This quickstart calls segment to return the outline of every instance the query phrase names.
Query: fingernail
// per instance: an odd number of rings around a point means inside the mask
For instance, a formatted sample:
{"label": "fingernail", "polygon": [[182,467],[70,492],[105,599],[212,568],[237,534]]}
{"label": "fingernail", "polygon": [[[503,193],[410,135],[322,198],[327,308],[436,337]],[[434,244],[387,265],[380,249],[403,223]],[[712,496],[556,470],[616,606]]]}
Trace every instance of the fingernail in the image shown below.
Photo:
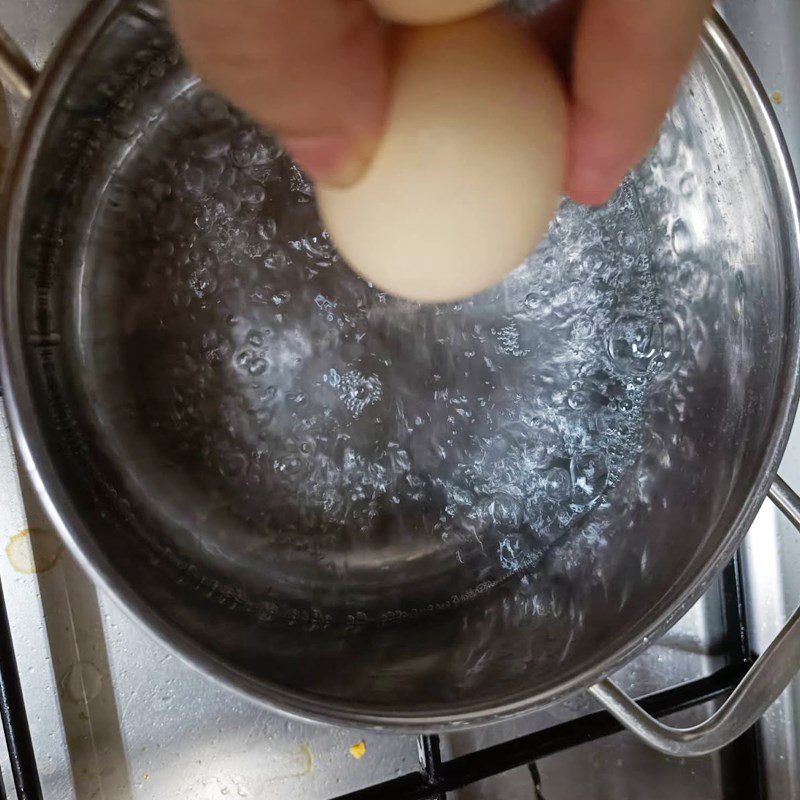
{"label": "fingernail", "polygon": [[639,143],[636,132],[620,125],[618,121],[589,107],[577,105],[571,109],[571,132],[569,137],[565,183],[565,192],[575,201],[582,204],[597,206],[606,203],[616,191],[629,169],[634,166]]}
{"label": "fingernail", "polygon": [[568,172],[565,187],[565,191],[572,200],[582,205],[595,206],[603,205],[611,196],[617,184],[614,179],[610,179],[606,171],[589,162],[575,164]]}
{"label": "fingernail", "polygon": [[599,146],[596,139],[592,141],[585,137],[572,139],[569,151],[567,172],[565,178],[565,190],[572,200],[583,205],[597,206],[602,205],[609,200],[625,173],[625,168],[622,161]]}
{"label": "fingernail", "polygon": [[283,137],[283,144],[286,150],[302,170],[319,183],[340,188],[350,186],[362,176],[367,166],[367,161],[353,143],[351,138],[339,133],[324,133],[311,135],[300,135],[294,134]]}

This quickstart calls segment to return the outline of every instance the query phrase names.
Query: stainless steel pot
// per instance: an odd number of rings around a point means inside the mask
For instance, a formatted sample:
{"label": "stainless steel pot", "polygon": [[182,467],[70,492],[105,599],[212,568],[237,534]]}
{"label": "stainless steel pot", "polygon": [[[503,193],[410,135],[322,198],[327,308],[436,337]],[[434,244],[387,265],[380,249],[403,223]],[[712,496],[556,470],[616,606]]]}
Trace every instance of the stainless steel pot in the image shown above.
{"label": "stainless steel pot", "polygon": [[703,754],[737,737],[777,696],[800,664],[798,612],[718,714],[699,728],[680,732],[661,726],[604,677],[643,649],[689,608],[733,553],[767,494],[798,524],[800,503],[775,474],[797,404],[799,235],[797,188],[778,128],[752,71],[720,19],[708,23],[703,47],[654,152],[604,210],[563,205],[542,248],[498,289],[456,306],[420,307],[386,298],[342,265],[315,215],[312,188],[271,139],[208,90],[185,68],[156,3],[94,0],[38,77],[6,36],[0,39],[2,77],[30,103],[7,174],[3,206],[3,386],[19,452],[57,529],[89,573],[166,644],[211,676],[270,706],[307,718],[393,729],[436,729],[483,723],[532,710],[585,688],[652,746],[675,755]]}

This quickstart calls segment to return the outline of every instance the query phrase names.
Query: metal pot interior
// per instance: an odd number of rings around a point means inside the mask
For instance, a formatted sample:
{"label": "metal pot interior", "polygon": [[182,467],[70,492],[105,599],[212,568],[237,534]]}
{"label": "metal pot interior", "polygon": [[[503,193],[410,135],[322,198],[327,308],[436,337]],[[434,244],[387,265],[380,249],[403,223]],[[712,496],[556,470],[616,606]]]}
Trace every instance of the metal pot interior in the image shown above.
{"label": "metal pot interior", "polygon": [[72,547],[135,614],[207,671],[263,700],[306,715],[370,723],[428,725],[481,720],[550,700],[615,665],[686,604],[734,544],[783,433],[793,383],[796,258],[787,185],[764,117],[741,86],[746,74],[714,26],[651,154],[606,208],[590,210],[564,202],[542,247],[501,286],[461,304],[421,307],[382,295],[343,265],[317,218],[312,187],[270,138],[203,86],[185,67],[160,17],[120,6],[80,55],[68,44],[60,59],[77,65],[66,83],[52,80],[29,123],[22,153],[29,159],[14,188],[5,277],[9,402],[53,512]]}

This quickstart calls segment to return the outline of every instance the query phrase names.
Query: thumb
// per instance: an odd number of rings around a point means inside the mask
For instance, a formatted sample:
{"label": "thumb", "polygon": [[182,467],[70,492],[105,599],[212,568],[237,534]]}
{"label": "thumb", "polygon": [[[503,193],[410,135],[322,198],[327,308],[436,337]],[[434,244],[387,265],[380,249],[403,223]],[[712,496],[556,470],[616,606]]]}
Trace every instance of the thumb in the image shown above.
{"label": "thumb", "polygon": [[623,179],[626,172],[647,154],[669,109],[674,101],[677,86],[699,45],[703,21],[711,8],[711,0],[585,0],[576,32],[573,72],[573,109],[567,189],[573,199],[579,202],[594,204],[605,202]]}
{"label": "thumb", "polygon": [[315,179],[326,184],[346,185],[357,179],[366,167],[381,134],[388,101],[388,58],[385,31],[366,3],[357,0],[170,0],[173,23],[187,57],[197,71],[211,84],[258,121],[280,137],[289,154]]}

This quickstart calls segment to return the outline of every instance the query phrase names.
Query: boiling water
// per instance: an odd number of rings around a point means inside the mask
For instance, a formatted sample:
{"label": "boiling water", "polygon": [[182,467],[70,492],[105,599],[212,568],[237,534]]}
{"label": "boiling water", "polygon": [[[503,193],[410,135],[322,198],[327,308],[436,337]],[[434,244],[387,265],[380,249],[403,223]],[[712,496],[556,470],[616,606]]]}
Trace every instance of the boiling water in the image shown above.
{"label": "boiling water", "polygon": [[421,306],[390,297],[364,282],[344,265],[317,216],[312,186],[272,140],[218,98],[194,85],[131,146],[112,186],[100,229],[115,239],[127,293],[118,325],[127,374],[135,375],[126,409],[130,424],[146,434],[159,456],[162,476],[192,469],[210,504],[202,516],[203,547],[221,554],[232,517],[247,529],[249,557],[275,557],[276,547],[329,571],[345,572],[366,559],[380,559],[384,570],[423,549],[440,562],[474,564],[479,575],[498,578],[533,562],[601,502],[637,459],[650,386],[670,371],[681,348],[680,329],[665,325],[646,226],[632,186],[625,185],[608,207],[594,211],[563,203],[541,248],[501,286],[462,303]]}

